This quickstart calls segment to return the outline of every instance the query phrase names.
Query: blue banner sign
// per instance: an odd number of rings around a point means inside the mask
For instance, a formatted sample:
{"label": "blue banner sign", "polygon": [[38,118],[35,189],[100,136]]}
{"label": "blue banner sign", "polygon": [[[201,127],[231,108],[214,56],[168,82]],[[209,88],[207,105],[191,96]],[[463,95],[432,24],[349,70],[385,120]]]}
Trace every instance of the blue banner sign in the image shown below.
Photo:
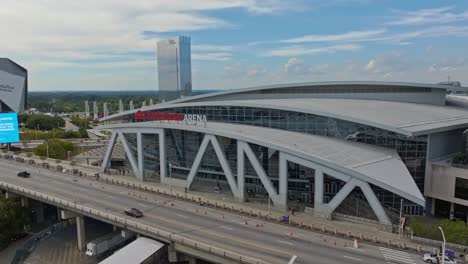
{"label": "blue banner sign", "polygon": [[19,137],[18,122],[18,118],[16,113],[2,113],[4,114],[0,114],[0,144],[3,143],[11,143],[18,142],[20,141]]}

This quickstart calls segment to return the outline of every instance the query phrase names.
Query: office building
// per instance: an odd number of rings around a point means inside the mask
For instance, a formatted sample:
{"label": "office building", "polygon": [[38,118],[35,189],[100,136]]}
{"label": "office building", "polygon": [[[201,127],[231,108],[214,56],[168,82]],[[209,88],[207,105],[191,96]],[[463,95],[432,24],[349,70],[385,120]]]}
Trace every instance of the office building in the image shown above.
{"label": "office building", "polygon": [[184,36],[179,36],[179,37],[158,41],[157,46],[158,74],[158,82],[160,101],[169,101],[191,95],[192,89],[191,64],[191,50],[190,37]]}

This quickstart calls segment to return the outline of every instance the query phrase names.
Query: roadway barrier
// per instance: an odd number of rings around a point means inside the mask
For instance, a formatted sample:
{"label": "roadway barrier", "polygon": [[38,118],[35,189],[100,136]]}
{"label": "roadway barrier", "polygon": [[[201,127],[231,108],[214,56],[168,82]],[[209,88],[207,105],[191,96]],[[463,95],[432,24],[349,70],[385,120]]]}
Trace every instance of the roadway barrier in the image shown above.
{"label": "roadway barrier", "polygon": [[54,205],[103,221],[129,229],[134,231],[143,233],[147,235],[163,241],[177,243],[217,256],[232,260],[240,263],[253,264],[267,264],[264,261],[219,248],[184,237],[180,235],[171,233],[142,223],[112,214],[107,213],[93,208],[64,200],[57,197],[46,194],[0,181],[0,188],[10,191],[38,200]]}

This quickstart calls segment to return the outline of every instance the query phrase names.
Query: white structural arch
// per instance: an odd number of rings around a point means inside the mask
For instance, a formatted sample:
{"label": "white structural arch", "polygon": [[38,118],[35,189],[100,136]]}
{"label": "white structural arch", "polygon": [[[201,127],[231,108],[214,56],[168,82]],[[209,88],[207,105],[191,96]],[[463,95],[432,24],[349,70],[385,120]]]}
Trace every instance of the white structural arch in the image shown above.
{"label": "white structural arch", "polygon": [[[143,149],[142,134],[159,134],[160,175],[162,183],[169,183],[166,171],[166,153],[165,130],[170,129],[192,131],[202,133],[203,139],[193,162],[186,180],[178,180],[170,179],[175,186],[190,188],[195,178],[201,162],[209,144],[212,145],[234,197],[242,201],[245,199],[245,162],[246,158],[251,164],[273,203],[278,206],[287,207],[288,179],[288,170],[287,163],[292,162],[315,170],[315,189],[314,210],[324,217],[329,217],[355,187],[360,188],[380,222],[384,224],[391,224],[388,216],[372,190],[369,183],[390,191],[418,204],[424,206],[425,201],[423,197],[404,164],[394,150],[326,137],[305,134],[268,128],[212,122],[204,126],[188,125],[175,122],[144,122],[140,123],[127,123],[103,126],[99,129],[107,129],[113,132],[110,142],[102,163],[102,170],[108,166],[113,146],[118,137],[122,139],[123,145],[134,173],[138,179],[143,179]],[[250,144],[262,145],[279,152],[279,186],[276,190],[251,148]],[[237,143],[237,172],[234,174],[218,142],[217,136],[235,139]],[[345,182],[343,187],[329,203],[323,203],[323,182],[324,174]],[[137,152],[136,159],[124,135],[128,133],[135,133],[137,141]],[[393,167],[389,174],[384,168]]]}

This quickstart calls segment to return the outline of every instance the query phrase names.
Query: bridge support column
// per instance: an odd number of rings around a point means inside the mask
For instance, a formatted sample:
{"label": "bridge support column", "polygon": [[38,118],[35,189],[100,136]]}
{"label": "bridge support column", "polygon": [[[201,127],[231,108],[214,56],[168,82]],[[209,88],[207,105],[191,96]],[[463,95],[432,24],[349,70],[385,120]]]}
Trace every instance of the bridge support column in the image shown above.
{"label": "bridge support column", "polygon": [[168,247],[168,259],[170,263],[173,262],[178,262],[177,253],[175,249],[175,245],[174,244],[170,244]]}
{"label": "bridge support column", "polygon": [[77,242],[79,251],[84,251],[86,247],[85,246],[85,231],[84,220],[84,216],[80,215],[78,216],[76,216],[77,236]]}
{"label": "bridge support column", "polygon": [[32,205],[32,211],[35,213],[36,217],[36,221],[37,223],[41,223],[44,222],[44,210],[42,202],[36,202],[38,203],[34,203],[33,207]]}
{"label": "bridge support column", "polygon": [[28,198],[23,196],[22,198],[21,196],[21,206],[27,208],[29,207],[29,202]]}
{"label": "bridge support column", "polygon": [[12,199],[20,197],[18,194],[9,192],[7,191],[5,194],[6,199]]}
{"label": "bridge support column", "polygon": [[192,256],[189,258],[189,264],[196,264],[197,262],[197,258]]}

